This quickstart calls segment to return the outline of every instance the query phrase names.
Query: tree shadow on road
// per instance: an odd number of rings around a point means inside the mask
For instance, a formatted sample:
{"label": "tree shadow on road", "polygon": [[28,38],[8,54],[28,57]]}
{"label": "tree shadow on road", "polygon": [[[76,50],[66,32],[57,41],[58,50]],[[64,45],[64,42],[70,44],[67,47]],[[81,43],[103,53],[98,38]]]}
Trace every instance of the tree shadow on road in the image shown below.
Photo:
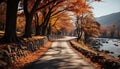
{"label": "tree shadow on road", "polygon": [[72,57],[68,57],[66,58],[60,58],[48,60],[37,60],[24,67],[23,69],[84,69],[82,68],[87,67],[90,65],[85,65],[81,63],[77,64],[79,65],[75,65],[71,64],[74,62],[70,61],[68,61],[66,60]]}

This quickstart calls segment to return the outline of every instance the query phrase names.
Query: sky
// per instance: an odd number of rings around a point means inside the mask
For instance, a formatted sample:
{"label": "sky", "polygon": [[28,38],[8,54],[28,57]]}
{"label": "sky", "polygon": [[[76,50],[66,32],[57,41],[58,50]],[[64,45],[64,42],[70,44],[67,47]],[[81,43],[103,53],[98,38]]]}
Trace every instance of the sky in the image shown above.
{"label": "sky", "polygon": [[99,2],[95,2],[91,4],[91,5],[95,8],[92,10],[95,17],[98,17],[110,14],[118,12],[120,12],[120,0],[102,0],[104,1],[97,3]]}

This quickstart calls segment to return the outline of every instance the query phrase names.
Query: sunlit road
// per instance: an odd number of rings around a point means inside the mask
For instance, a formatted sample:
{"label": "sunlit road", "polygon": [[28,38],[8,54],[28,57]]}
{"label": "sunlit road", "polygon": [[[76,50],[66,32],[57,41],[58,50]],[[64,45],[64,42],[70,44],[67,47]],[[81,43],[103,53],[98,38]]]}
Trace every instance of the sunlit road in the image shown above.
{"label": "sunlit road", "polygon": [[54,41],[51,47],[42,57],[35,61],[29,66],[25,69],[95,69],[95,68],[79,56],[69,47],[67,42],[65,41],[56,41],[55,43]]}

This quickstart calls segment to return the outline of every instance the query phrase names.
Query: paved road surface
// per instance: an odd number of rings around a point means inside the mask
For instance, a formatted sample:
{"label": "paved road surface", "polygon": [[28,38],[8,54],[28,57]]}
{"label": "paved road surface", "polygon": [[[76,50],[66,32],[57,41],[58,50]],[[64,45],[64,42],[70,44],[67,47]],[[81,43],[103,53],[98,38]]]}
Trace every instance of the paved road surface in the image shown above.
{"label": "paved road surface", "polygon": [[58,41],[54,42],[53,43],[51,47],[42,57],[35,61],[27,68],[25,69],[95,69],[95,68],[83,59],[76,54],[68,45],[67,42],[64,41],[62,42],[63,41],[59,42],[61,41],[57,42]]}

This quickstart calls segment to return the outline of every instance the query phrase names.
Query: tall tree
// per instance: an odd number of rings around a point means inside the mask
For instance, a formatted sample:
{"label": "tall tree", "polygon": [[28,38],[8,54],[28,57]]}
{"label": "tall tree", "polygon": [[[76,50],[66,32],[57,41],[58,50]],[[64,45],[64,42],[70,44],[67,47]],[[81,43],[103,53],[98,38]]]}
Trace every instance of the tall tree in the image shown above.
{"label": "tall tree", "polygon": [[40,31],[39,22],[39,17],[38,13],[36,13],[34,14],[35,22],[35,33],[36,31],[35,35],[40,35]]}
{"label": "tall tree", "polygon": [[100,24],[96,21],[95,21],[94,17],[89,16],[85,18],[85,20],[86,22],[82,24],[83,29],[84,33],[84,41],[85,43],[89,42],[89,38],[92,37],[96,37],[100,36]]}
{"label": "tall tree", "polygon": [[[71,1],[71,4],[70,4],[71,8],[68,8],[69,11],[72,11],[75,14],[75,17],[76,17],[76,22],[75,22],[75,25],[76,25],[76,30],[75,30],[75,33],[77,35],[78,38],[77,39],[78,42],[81,38],[83,34],[84,31],[83,31],[83,27],[82,26],[83,23],[85,23],[86,20],[85,17],[88,16],[89,14],[91,14],[91,11],[90,11],[92,9],[92,6],[89,5],[89,3],[94,2],[94,1],[101,1],[101,0],[73,0],[73,1]],[[72,5],[71,5],[72,4]]]}
{"label": "tall tree", "polygon": [[37,12],[37,11],[42,9],[43,8],[44,8],[55,1],[57,0],[31,0],[27,1],[29,0],[25,0],[23,1],[24,9],[25,17],[26,19],[25,32],[23,36],[24,37],[28,37],[26,38],[31,37],[32,30],[31,29],[32,22],[34,13]]}
{"label": "tall tree", "polygon": [[75,25],[76,27],[75,32],[75,36],[76,34],[78,38],[77,39],[78,42],[81,38],[82,34],[82,32],[83,32],[81,24],[85,22],[83,22],[84,20],[85,14],[86,16],[91,8],[87,3],[89,1],[80,0],[76,0],[74,1],[73,1],[69,4],[72,4],[71,8],[68,8],[68,10],[73,12],[75,14],[76,20]]}
{"label": "tall tree", "polygon": [[6,19],[6,24],[5,33],[3,37],[3,42],[7,42],[8,43],[13,42],[17,42],[17,38],[16,29],[16,24],[17,12],[19,0],[7,0],[7,6]]}
{"label": "tall tree", "polygon": [[[49,21],[50,21],[51,17],[59,13],[62,12],[63,9],[56,12],[56,10],[58,10],[59,8],[62,7],[63,5],[61,5],[64,1],[66,1],[66,0],[57,0],[50,4],[48,7],[46,7],[46,8],[42,9],[41,13],[42,13],[43,16],[43,18],[44,19],[41,25],[40,25],[40,32],[41,32],[41,35],[49,35],[48,33],[49,33],[49,30],[47,28],[48,25],[49,25]],[[44,28],[44,30],[42,30]],[[56,13],[55,12],[56,12]]]}

